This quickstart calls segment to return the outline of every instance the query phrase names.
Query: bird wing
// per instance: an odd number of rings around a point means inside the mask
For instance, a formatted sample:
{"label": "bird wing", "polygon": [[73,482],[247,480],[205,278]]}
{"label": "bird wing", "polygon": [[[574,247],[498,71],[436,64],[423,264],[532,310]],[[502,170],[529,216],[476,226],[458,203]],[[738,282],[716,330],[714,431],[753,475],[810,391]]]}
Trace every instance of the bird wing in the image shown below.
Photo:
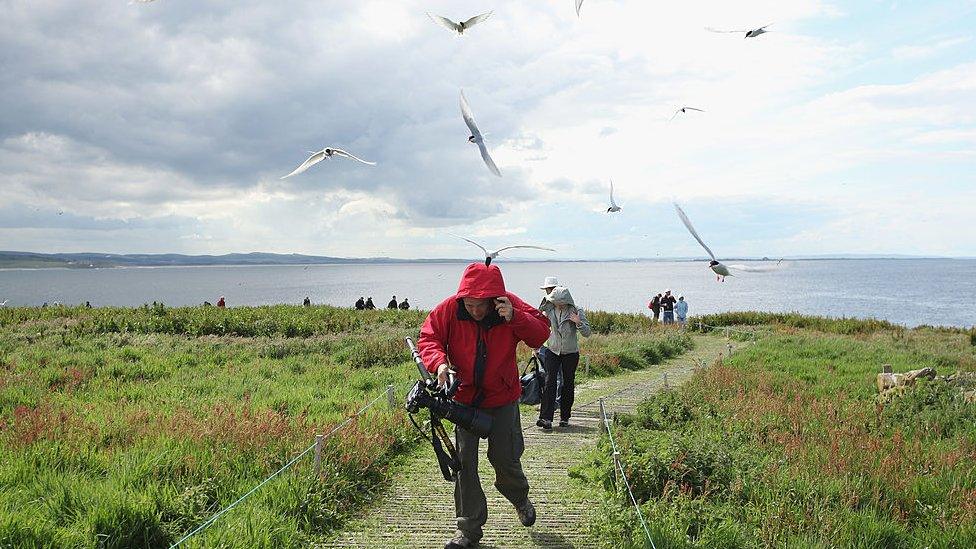
{"label": "bird wing", "polygon": [[369,165],[376,165],[375,162],[366,161],[341,149],[332,148],[334,153],[357,161]]}
{"label": "bird wing", "polygon": [[614,200],[613,191],[613,186],[612,177],[610,180],[610,205],[613,207],[617,207],[617,205]]}
{"label": "bird wing", "polygon": [[485,144],[483,140],[477,142],[481,155],[485,163],[493,174],[499,177],[502,177],[502,174],[490,155]]}
{"label": "bird wing", "polygon": [[747,32],[752,29],[740,30],[726,30],[716,29],[712,27],[705,27],[705,31],[706,30],[710,32],[721,33],[734,33]]}
{"label": "bird wing", "polygon": [[691,107],[684,107],[684,109],[688,110],[692,110],[700,112],[706,112],[702,109]]}
{"label": "bird wing", "polygon": [[498,249],[495,253],[496,255],[502,251],[510,249],[534,249],[555,252],[556,250],[549,248],[537,246],[527,245],[512,245],[514,246],[509,246]]}
{"label": "bird wing", "polygon": [[445,17],[437,15],[433,15],[427,12],[428,17],[433,21],[443,27],[454,32],[461,33],[462,29],[458,24]]}
{"label": "bird wing", "polygon": [[315,153],[308,157],[303,163],[290,173],[280,178],[283,179],[302,173],[312,166],[326,158],[324,150]]}
{"label": "bird wing", "polygon": [[584,0],[576,0],[576,12],[579,18],[580,14],[580,10]]}
{"label": "bird wing", "polygon": [[459,100],[462,116],[466,124],[477,142],[483,141],[483,137],[475,122],[473,115],[462,89],[460,95],[460,100]]}
{"label": "bird wing", "polygon": [[493,10],[485,13],[472,17],[461,24],[462,28],[469,28],[478,23],[482,22],[490,17],[493,13]]}
{"label": "bird wing", "polygon": [[680,107],[679,109],[675,110],[671,117],[670,117],[668,121],[673,121],[673,120],[681,111]]}
{"label": "bird wing", "polygon": [[491,256],[488,250],[478,243],[465,237],[453,233],[449,233],[451,235],[466,241],[476,246],[481,249],[484,253],[486,258]]}
{"label": "bird wing", "polygon": [[692,235],[705,250],[708,253],[712,260],[716,260],[715,256],[708,246],[703,241],[693,226],[690,220],[680,206],[676,203],[674,203],[675,208],[681,220]]}

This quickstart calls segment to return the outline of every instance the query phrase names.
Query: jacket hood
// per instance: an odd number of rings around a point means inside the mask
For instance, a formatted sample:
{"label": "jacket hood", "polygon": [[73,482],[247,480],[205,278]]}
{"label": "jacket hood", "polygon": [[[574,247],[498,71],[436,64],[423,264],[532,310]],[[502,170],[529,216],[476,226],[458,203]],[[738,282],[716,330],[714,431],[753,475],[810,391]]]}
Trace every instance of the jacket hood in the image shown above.
{"label": "jacket hood", "polygon": [[566,305],[575,306],[572,296],[567,287],[557,286],[546,296],[546,300],[556,305]]}
{"label": "jacket hood", "polygon": [[488,266],[482,263],[473,263],[467,267],[462,275],[456,296],[457,300],[465,297],[476,298],[492,298],[506,295],[505,285],[500,269],[494,265]]}

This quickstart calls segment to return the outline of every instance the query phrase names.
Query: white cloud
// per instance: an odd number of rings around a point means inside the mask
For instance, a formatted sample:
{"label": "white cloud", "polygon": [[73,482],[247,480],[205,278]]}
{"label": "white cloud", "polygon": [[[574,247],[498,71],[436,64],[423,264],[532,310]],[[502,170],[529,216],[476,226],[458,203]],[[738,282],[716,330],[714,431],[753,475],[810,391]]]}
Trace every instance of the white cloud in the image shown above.
{"label": "white cloud", "polygon": [[[4,66],[0,78],[0,200],[38,210],[39,223],[0,210],[0,238],[17,249],[220,252],[254,250],[329,254],[439,257],[466,255],[468,245],[444,235],[449,231],[497,241],[557,242],[561,252],[587,257],[645,255],[650,235],[677,228],[666,203],[676,198],[745,223],[760,210],[781,225],[760,232],[729,230],[725,247],[742,251],[781,246],[788,252],[897,251],[906,246],[974,255],[976,243],[941,241],[940,231],[966,231],[975,206],[958,202],[957,188],[974,182],[976,62],[934,63],[928,73],[898,72],[879,82],[852,78],[871,49],[868,34],[847,40],[813,35],[809,27],[867,25],[828,3],[811,0],[664,4],[635,0],[587,3],[579,19],[569,3],[501,1],[491,19],[459,38],[428,21],[425,11],[462,19],[482,8],[447,0],[415,1],[259,2],[255,0],[131,5],[90,1],[70,5],[43,0],[12,3],[0,39]],[[494,178],[485,169],[460,120],[456,94],[464,87],[505,178]],[[322,163],[300,177],[279,181],[310,149],[338,145],[380,163],[374,168],[341,161]],[[899,59],[935,59],[968,43],[967,36],[932,35],[931,41],[882,48]],[[909,213],[915,187],[927,189],[926,201],[947,212],[941,223],[929,226]],[[704,27],[751,28],[772,22],[769,33],[755,39],[705,32]],[[615,218],[603,215],[610,176],[624,212]],[[674,109],[685,104],[707,110],[666,122]],[[62,207],[82,233],[49,215]],[[157,243],[135,220],[157,223]],[[808,218],[792,227],[782,210]],[[655,244],[655,253],[665,253],[671,243]]]}

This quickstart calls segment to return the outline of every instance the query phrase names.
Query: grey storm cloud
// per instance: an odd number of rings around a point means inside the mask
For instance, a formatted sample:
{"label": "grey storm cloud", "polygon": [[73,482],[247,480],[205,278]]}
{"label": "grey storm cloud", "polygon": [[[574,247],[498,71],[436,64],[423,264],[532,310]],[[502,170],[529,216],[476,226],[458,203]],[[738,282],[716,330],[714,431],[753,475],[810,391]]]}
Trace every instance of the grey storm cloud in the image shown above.
{"label": "grey storm cloud", "polygon": [[[380,36],[365,4],[351,0],[328,3],[240,1],[126,3],[84,0],[70,4],[49,0],[7,2],[0,47],[0,199],[47,211],[59,204],[70,206],[71,216],[23,216],[8,207],[0,211],[0,228],[97,229],[116,235],[141,223],[161,223],[157,208],[175,211],[196,201],[217,204],[256,186],[305,198],[343,189],[366,193],[394,206],[392,217],[415,227],[447,226],[505,214],[517,202],[538,199],[540,190],[527,182],[528,171],[502,163],[503,179],[491,176],[471,143],[457,103],[463,87],[490,146],[503,144],[517,151],[545,151],[544,139],[522,126],[522,116],[557,96],[588,105],[585,116],[603,116],[623,104],[646,100],[639,86],[614,74],[641,74],[641,59],[624,60],[577,52],[569,60],[558,41],[527,48],[515,22],[499,19],[487,30],[498,34],[490,40],[474,35],[457,40],[431,25],[422,13],[435,5],[391,3],[417,19],[384,22],[405,27]],[[313,150],[334,145],[379,164],[374,168],[340,159],[325,161],[298,176],[279,182]],[[220,232],[213,219],[180,218],[163,228],[169,237]],[[532,8],[538,18],[557,20],[547,7]],[[543,153],[525,161],[545,161]]]}

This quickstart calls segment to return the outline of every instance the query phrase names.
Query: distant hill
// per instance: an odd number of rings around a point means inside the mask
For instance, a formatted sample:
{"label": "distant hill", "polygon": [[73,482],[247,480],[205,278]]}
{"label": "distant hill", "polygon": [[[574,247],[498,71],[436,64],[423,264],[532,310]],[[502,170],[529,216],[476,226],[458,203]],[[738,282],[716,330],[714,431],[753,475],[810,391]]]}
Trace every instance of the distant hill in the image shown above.
{"label": "distant hill", "polygon": [[148,254],[61,253],[49,254],[29,252],[0,251],[0,268],[94,268],[146,266],[205,266],[228,265],[287,265],[332,264],[386,263],[464,261],[457,259],[421,260],[408,260],[388,258],[346,258],[297,254],[282,254],[255,252],[218,255]]}
{"label": "distant hill", "polygon": [[[361,264],[438,263],[468,263],[476,258],[398,259],[385,257],[365,258],[349,258],[295,254],[282,254],[258,252],[217,255],[149,254],[62,253],[49,254],[32,252],[0,251],[0,268],[87,268],[179,266],[262,265]],[[932,257],[899,255],[838,254],[832,255],[786,257],[787,260],[890,259],[936,259]],[[591,260],[537,258],[530,261],[537,262],[595,261],[600,262],[665,261],[702,261],[701,257],[658,258],[618,258]],[[730,258],[725,261],[758,261],[758,258]],[[507,259],[507,261],[521,261],[518,259]],[[767,260],[775,260],[779,258],[763,258]]]}

